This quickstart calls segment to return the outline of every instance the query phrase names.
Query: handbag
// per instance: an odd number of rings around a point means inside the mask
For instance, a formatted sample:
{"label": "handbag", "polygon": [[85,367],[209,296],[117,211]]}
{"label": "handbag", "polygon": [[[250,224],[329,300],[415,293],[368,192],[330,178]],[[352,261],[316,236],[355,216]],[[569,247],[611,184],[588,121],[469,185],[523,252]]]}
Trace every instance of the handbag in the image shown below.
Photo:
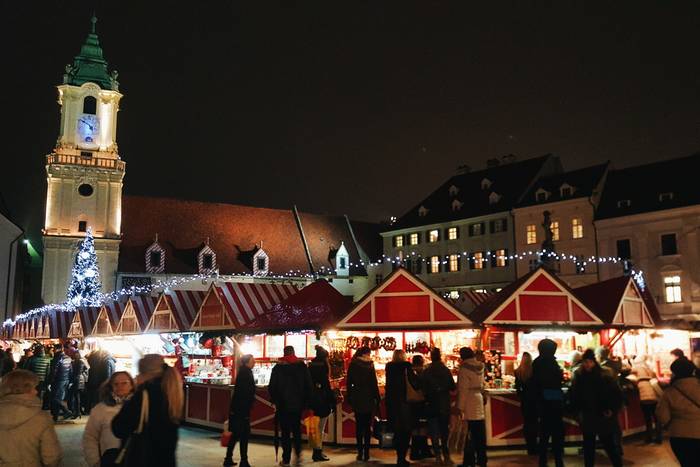
{"label": "handbag", "polygon": [[416,403],[425,401],[424,393],[419,389],[415,389],[410,382],[407,374],[405,375],[406,393],[406,398],[407,402]]}
{"label": "handbag", "polygon": [[142,465],[142,452],[147,449],[142,438],[143,430],[148,421],[149,402],[148,391],[144,390],[142,393],[142,401],[139,422],[137,428],[129,437],[124,444],[115,460],[114,465],[124,467],[135,465]]}

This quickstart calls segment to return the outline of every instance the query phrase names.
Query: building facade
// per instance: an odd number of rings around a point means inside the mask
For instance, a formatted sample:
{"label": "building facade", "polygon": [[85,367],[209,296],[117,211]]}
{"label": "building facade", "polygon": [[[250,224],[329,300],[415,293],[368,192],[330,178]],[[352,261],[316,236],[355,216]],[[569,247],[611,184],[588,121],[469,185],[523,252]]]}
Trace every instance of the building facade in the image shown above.
{"label": "building facade", "polygon": [[628,264],[606,262],[600,265],[600,278],[604,280],[622,274],[625,267],[642,271],[647,285],[655,299],[661,315],[666,319],[677,318],[700,319],[700,215],[700,191],[691,175],[700,172],[700,154],[689,157],[659,162],[611,172],[595,221],[600,255],[605,257],[610,256],[630,259]]}
{"label": "building facade", "polygon": [[[598,256],[594,222],[595,210],[598,205],[604,187],[609,164],[608,163],[541,178],[537,181],[513,211],[515,230],[515,241],[516,251],[520,253],[539,249],[545,235],[543,222],[545,210],[550,213],[554,246],[557,252],[566,254],[567,259],[558,261],[556,267],[559,277],[572,287],[577,287],[594,283],[598,280],[597,264],[587,259]],[[517,274],[519,278],[538,266],[538,257],[531,255],[517,260]]]}
{"label": "building facade", "polygon": [[0,319],[4,320],[10,318],[20,311],[22,303],[22,270],[21,272],[24,233],[22,229],[10,220],[9,216],[4,207],[0,196]]}
{"label": "building facade", "polygon": [[547,155],[517,162],[512,155],[500,160],[490,160],[486,169],[472,172],[464,170],[451,178],[403,216],[382,234],[384,255],[393,261],[385,266],[384,275],[400,264],[421,277],[428,285],[442,292],[456,294],[461,290],[470,289],[492,291],[499,289],[516,278],[516,266],[509,257],[515,252],[513,217],[511,211],[538,178],[560,171],[559,158]]}

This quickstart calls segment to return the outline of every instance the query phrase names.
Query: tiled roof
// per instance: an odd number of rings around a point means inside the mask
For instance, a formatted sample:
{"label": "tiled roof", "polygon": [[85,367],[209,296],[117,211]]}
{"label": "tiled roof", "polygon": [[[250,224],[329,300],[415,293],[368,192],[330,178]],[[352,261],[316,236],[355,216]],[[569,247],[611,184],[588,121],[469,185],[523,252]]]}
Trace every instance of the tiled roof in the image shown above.
{"label": "tiled roof", "polygon": [[[524,196],[518,206],[521,207],[542,204],[536,200],[536,193],[541,189],[545,190],[548,194],[547,200],[541,203],[550,203],[564,200],[577,198],[590,197],[606,173],[610,162],[593,166],[558,174],[542,177],[536,181]],[[561,187],[566,184],[572,187],[572,194],[569,196],[562,197],[561,192]]]}
{"label": "tiled roof", "polygon": [[252,330],[270,332],[296,330],[319,330],[334,326],[348,311],[352,306],[352,300],[342,295],[325,280],[321,279],[316,281],[285,300],[271,307],[267,313],[250,322],[239,330]]}
{"label": "tiled roof", "polygon": [[[697,182],[693,174],[700,172],[700,152],[687,157],[667,160],[609,172],[602,198],[596,214],[597,219],[611,218],[700,204],[700,192],[697,188]],[[672,199],[667,196],[662,200],[661,195],[671,193]]]}
{"label": "tiled roof", "polygon": [[[509,210],[516,205],[537,177],[557,172],[560,168],[559,160],[555,156],[547,155],[521,161],[505,163],[497,166],[453,176],[427,197],[410,210],[387,230],[393,230],[475,217]],[[456,199],[461,204],[461,208],[453,210],[453,204]],[[491,203],[492,193],[496,194],[497,202]]]}
{"label": "tiled roof", "polygon": [[[220,274],[252,273],[252,253],[260,245],[269,257],[269,271],[273,274],[283,274],[291,271],[309,273],[307,254],[293,211],[227,204],[138,196],[124,196],[122,207],[122,240],[119,259],[119,271],[130,273],[145,272],[145,251],[153,242],[157,233],[159,244],[165,249],[165,273],[191,274],[198,272],[197,255],[207,240],[215,255]],[[329,257],[330,248],[339,246],[343,240],[353,263],[359,262],[358,250],[349,231],[348,222],[344,216],[324,216],[300,213],[310,253],[316,270],[323,266],[330,266]],[[375,225],[352,222],[353,228],[362,233],[358,238],[362,248],[376,253],[381,241]],[[364,235],[368,231],[374,231],[375,235]]]}

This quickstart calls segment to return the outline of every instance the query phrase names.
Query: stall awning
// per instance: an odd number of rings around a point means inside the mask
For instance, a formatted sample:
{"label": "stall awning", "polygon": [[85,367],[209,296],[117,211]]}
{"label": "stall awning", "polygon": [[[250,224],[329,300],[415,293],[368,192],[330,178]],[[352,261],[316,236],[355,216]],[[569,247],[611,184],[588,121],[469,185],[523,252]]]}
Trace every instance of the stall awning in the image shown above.
{"label": "stall awning", "polygon": [[461,328],[472,327],[473,322],[451,304],[418,278],[403,268],[398,268],[359,301],[346,316],[338,323],[338,329],[359,329],[363,328],[374,329],[411,329],[444,328],[448,327]]}
{"label": "stall awning", "polygon": [[144,332],[150,321],[159,298],[149,295],[134,295],[129,298],[125,306],[118,324],[114,334],[138,334]]}
{"label": "stall awning", "polygon": [[145,329],[146,332],[174,332],[190,330],[193,321],[202,303],[206,293],[205,291],[183,290],[168,290],[161,295]]}
{"label": "stall awning", "polygon": [[66,337],[73,338],[80,338],[90,336],[92,333],[93,328],[100,310],[100,307],[89,307],[79,307],[74,314]]}
{"label": "stall awning", "polygon": [[586,286],[580,287],[574,290],[577,296],[606,324],[619,327],[653,327],[655,322],[641,291],[631,276],[621,276]]}
{"label": "stall awning", "polygon": [[310,330],[321,330],[333,327],[341,320],[352,306],[352,299],[341,294],[324,279],[319,279],[271,308],[268,312],[243,326],[237,329],[242,332],[272,332]]}
{"label": "stall awning", "polygon": [[211,330],[236,329],[245,326],[252,321],[268,312],[273,306],[294,295],[298,290],[294,284],[272,283],[258,283],[225,282],[212,284],[192,324],[192,330]]}
{"label": "stall awning", "polygon": [[75,311],[53,310],[49,312],[49,316],[50,338],[57,339],[62,339],[66,338],[70,329],[75,313]]}
{"label": "stall awning", "polygon": [[603,323],[590,308],[586,306],[566,284],[555,275],[540,267],[520,278],[509,285],[476,308],[473,313],[469,315],[474,322],[490,325],[537,326],[581,326],[588,327],[593,326],[600,327]]}
{"label": "stall awning", "polygon": [[119,301],[115,300],[105,302],[101,308],[96,320],[92,335],[96,337],[107,336],[112,336],[117,328],[128,303],[128,298],[125,298]]}

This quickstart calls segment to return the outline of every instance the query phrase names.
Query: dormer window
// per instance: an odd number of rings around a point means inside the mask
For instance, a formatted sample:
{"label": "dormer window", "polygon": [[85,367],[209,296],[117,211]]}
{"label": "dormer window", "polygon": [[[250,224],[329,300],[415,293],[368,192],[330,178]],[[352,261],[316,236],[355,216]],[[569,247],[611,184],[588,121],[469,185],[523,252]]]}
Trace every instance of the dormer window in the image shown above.
{"label": "dormer window", "polygon": [[423,217],[426,216],[429,210],[423,206],[420,206],[418,210],[418,213],[419,217]]}
{"label": "dormer window", "polygon": [[337,251],[335,256],[336,270],[336,275],[341,276],[345,276],[349,275],[349,254],[343,242],[341,244]]}
{"label": "dormer window", "polygon": [[549,196],[549,192],[541,188],[536,191],[535,195],[537,203],[538,202],[546,202]]}
{"label": "dormer window", "polygon": [[200,251],[198,255],[198,264],[199,274],[210,274],[214,272],[217,268],[217,259],[216,254],[207,243]]}
{"label": "dormer window", "polygon": [[146,250],[145,257],[146,267],[146,271],[150,273],[163,273],[165,264],[165,252],[161,245],[157,242],[157,235],[155,241]]}
{"label": "dormer window", "polygon": [[564,183],[560,188],[560,194],[562,198],[567,198],[572,196],[575,190],[574,187],[573,187],[568,184]]}
{"label": "dormer window", "polygon": [[458,194],[459,190],[455,185],[451,185],[453,186],[450,186],[449,191],[450,196],[455,196]]}
{"label": "dormer window", "polygon": [[628,200],[618,200],[617,205],[618,208],[626,208],[630,207],[631,203],[631,201],[627,199]]}
{"label": "dormer window", "polygon": [[673,192],[667,192],[663,193],[660,193],[659,196],[659,201],[662,202],[671,201],[673,198]]}
{"label": "dormer window", "polygon": [[487,179],[489,178],[483,178],[481,182],[481,188],[482,190],[486,190],[490,188],[492,184],[491,180]]}
{"label": "dormer window", "polygon": [[260,247],[256,252],[253,257],[253,275],[258,276],[266,276],[269,271],[269,258],[265,251]]}
{"label": "dormer window", "polygon": [[495,192],[492,192],[489,197],[489,203],[492,204],[496,204],[501,200],[502,196]]}
{"label": "dormer window", "polygon": [[460,202],[459,200],[455,199],[452,203],[452,209],[453,211],[457,211],[461,209],[464,203]]}
{"label": "dormer window", "polygon": [[346,263],[347,259],[344,257],[340,257],[339,259],[339,263],[338,268],[341,269],[347,269],[347,265]]}

